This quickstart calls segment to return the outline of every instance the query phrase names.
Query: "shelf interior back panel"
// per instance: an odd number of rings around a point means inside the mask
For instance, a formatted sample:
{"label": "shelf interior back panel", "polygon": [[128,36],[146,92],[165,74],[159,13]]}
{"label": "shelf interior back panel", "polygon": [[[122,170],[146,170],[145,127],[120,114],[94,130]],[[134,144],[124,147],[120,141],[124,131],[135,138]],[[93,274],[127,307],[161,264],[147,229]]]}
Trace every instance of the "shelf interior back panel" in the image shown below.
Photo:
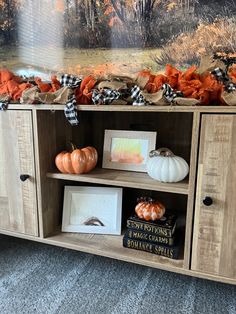
{"label": "shelf interior back panel", "polygon": [[[71,140],[77,147],[81,148],[87,146],[93,146],[97,149],[99,158],[98,161],[98,167],[102,166],[104,139],[104,133],[106,129],[115,130],[138,131],[142,131],[157,132],[156,148],[166,147],[173,151],[175,155],[180,156],[186,160],[189,165],[190,161],[191,144],[192,134],[193,113],[173,113],[151,112],[100,112],[79,112],[80,124],[72,129],[72,136]],[[65,142],[65,148],[70,149],[66,144]]]}

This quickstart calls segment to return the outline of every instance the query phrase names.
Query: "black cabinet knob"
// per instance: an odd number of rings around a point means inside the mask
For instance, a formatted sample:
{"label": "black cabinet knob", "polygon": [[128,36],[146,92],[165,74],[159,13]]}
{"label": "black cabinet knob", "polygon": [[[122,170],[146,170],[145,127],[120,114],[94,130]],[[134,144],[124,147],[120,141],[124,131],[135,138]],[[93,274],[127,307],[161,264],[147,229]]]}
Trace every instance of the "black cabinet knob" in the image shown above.
{"label": "black cabinet knob", "polygon": [[213,201],[211,197],[206,196],[203,200],[203,204],[206,206],[211,206],[213,203]]}
{"label": "black cabinet knob", "polygon": [[30,178],[30,176],[25,174],[21,174],[23,175],[20,175],[20,179],[23,183],[24,182],[28,179]]}

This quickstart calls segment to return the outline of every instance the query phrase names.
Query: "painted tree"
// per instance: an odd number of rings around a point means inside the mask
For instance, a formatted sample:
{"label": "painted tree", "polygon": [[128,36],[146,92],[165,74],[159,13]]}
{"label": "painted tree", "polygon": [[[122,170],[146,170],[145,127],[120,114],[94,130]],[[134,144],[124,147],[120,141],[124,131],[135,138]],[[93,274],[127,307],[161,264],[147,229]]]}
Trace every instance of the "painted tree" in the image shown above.
{"label": "painted tree", "polygon": [[105,32],[108,27],[104,21],[104,12],[105,8],[103,0],[65,0],[64,22],[64,26],[65,44],[68,46],[72,46],[89,47],[93,46],[95,47],[99,45],[99,39],[101,43],[103,38],[101,29]]}
{"label": "painted tree", "polygon": [[152,26],[153,20],[155,16],[156,11],[160,9],[163,5],[163,2],[159,0],[137,0],[135,4],[135,17],[138,23],[140,32],[142,35],[145,42],[145,43],[148,42],[152,31]]}
{"label": "painted tree", "polygon": [[199,1],[197,0],[171,0],[166,4],[167,10],[167,11],[171,11],[175,10],[179,12],[181,14],[188,14],[194,12],[195,7],[198,2],[199,4]]}
{"label": "painted tree", "polygon": [[16,36],[17,18],[17,13],[20,3],[20,1],[16,0],[0,0],[0,33],[4,40],[5,45],[6,44],[10,44],[14,41],[16,40]]}
{"label": "painted tree", "polygon": [[143,45],[147,45],[150,40],[150,37],[153,31],[153,25],[159,16],[161,11],[166,9],[166,1],[158,0],[135,0],[137,1],[129,0],[125,1],[115,0],[106,0],[106,9],[105,14],[110,15],[111,18],[109,24],[111,26],[123,25],[124,28],[130,28],[126,31],[131,32],[136,32],[139,36],[139,40],[141,39]]}
{"label": "painted tree", "polygon": [[[126,29],[127,33],[132,34],[133,39],[137,42],[141,43],[142,46],[152,45],[153,41],[158,42],[158,28],[166,23],[167,27],[172,27],[171,20],[175,19],[175,24],[177,18],[194,14],[194,9],[195,3],[199,0],[130,0],[126,1],[114,0],[105,0],[106,6],[105,14],[110,15],[109,26],[121,29],[122,24],[124,29]],[[133,34],[131,33],[136,33],[137,35]]]}

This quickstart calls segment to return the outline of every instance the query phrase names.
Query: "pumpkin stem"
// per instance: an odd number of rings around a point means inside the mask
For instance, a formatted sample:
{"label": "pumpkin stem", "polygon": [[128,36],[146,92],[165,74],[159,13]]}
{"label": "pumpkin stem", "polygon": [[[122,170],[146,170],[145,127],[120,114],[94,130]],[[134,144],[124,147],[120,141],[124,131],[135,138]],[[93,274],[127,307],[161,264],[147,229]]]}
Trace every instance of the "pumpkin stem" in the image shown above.
{"label": "pumpkin stem", "polygon": [[73,151],[77,149],[76,145],[74,143],[70,142],[70,143],[72,150]]}
{"label": "pumpkin stem", "polygon": [[155,199],[154,199],[150,197],[140,196],[142,197],[137,198],[137,203],[143,202],[154,203],[155,203]]}
{"label": "pumpkin stem", "polygon": [[157,150],[152,150],[149,154],[149,156],[150,158],[158,156],[170,157],[174,157],[175,156],[173,152],[170,149],[166,148],[160,148]]}

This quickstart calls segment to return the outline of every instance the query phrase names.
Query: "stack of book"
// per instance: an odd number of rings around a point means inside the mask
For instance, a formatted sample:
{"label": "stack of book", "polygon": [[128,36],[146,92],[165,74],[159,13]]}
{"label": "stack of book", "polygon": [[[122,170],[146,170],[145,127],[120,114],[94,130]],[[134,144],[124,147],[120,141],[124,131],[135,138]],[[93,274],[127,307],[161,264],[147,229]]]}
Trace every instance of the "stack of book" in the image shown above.
{"label": "stack of book", "polygon": [[174,215],[165,215],[162,219],[154,222],[148,222],[141,219],[136,216],[131,216],[127,221],[127,229],[124,236],[123,241],[123,245],[128,248],[140,250],[163,256],[174,259],[178,259],[180,250],[179,245],[176,244],[176,223],[177,217]]}

